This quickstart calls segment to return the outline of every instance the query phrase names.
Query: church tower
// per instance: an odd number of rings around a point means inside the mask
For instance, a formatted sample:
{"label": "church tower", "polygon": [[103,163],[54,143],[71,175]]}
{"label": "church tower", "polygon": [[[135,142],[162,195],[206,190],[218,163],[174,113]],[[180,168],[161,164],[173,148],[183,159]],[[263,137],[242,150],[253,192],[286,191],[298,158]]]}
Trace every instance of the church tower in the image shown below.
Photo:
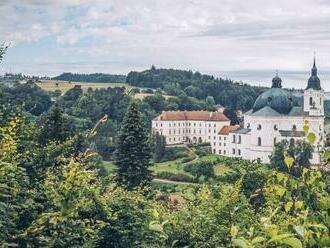
{"label": "church tower", "polygon": [[321,87],[320,82],[320,80],[317,75],[317,69],[316,67],[315,56],[312,70],[311,71],[311,75],[308,81],[308,83],[307,87],[304,92],[304,111],[309,113],[310,116],[324,116],[324,91]]}

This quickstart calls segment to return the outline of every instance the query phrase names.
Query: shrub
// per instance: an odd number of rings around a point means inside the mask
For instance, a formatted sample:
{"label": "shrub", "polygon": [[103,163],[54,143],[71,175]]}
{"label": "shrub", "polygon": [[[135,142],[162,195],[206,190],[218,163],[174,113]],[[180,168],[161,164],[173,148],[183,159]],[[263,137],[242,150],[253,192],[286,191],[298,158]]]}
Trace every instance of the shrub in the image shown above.
{"label": "shrub", "polygon": [[164,158],[163,156],[162,162],[168,161],[175,160],[189,156],[187,149],[184,147],[167,147],[165,151]]}
{"label": "shrub", "polygon": [[184,157],[181,161],[182,163],[186,163],[190,162],[195,159],[195,157],[191,155],[187,156],[189,157]]}
{"label": "shrub", "polygon": [[191,177],[185,174],[180,173],[176,174],[171,172],[167,172],[163,171],[156,174],[157,179],[158,178],[165,179],[173,181],[188,182],[194,182],[194,179]]}
{"label": "shrub", "polygon": [[191,173],[197,181],[200,177],[204,177],[206,181],[206,179],[213,178],[215,177],[214,172],[214,163],[210,162],[212,161],[204,162],[200,162],[200,161],[195,163],[189,164],[184,167],[184,171],[187,172]]}

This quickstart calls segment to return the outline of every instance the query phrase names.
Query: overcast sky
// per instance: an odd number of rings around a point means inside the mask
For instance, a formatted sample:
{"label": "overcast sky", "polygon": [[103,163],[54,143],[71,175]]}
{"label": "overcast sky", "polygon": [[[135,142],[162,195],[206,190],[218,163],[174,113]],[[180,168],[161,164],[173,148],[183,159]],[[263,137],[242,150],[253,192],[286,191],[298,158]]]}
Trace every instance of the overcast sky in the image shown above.
{"label": "overcast sky", "polygon": [[304,88],[309,75],[314,52],[316,52],[317,63],[323,88],[330,91],[330,1],[325,0],[193,0],[0,0],[0,41],[8,42],[11,46],[0,68],[0,73],[12,71],[29,74],[54,76],[62,72],[84,72],[127,73],[132,70],[144,70],[153,64],[157,67],[189,69],[258,85],[269,85],[277,69],[285,87]]}

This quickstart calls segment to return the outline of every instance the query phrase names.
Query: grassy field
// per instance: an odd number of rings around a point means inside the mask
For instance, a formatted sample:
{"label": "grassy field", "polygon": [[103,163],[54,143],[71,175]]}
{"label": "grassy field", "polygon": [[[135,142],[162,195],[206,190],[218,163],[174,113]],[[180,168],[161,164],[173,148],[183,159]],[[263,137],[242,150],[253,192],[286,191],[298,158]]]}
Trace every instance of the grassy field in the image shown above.
{"label": "grassy field", "polygon": [[[72,88],[76,85],[80,85],[82,88],[85,93],[89,88],[96,89],[120,87],[125,87],[128,91],[134,87],[128,84],[124,83],[104,83],[82,82],[72,82],[57,80],[45,80],[38,83],[36,84],[41,88],[46,91],[52,91],[59,90],[63,93],[62,94]],[[149,96],[154,95],[151,93],[136,93],[135,95],[134,93],[134,98],[138,99],[142,99],[141,100],[147,96]],[[167,99],[174,96],[164,95],[162,95]]]}
{"label": "grassy field", "polygon": [[46,91],[52,91],[59,90],[63,93],[72,88],[76,85],[81,85],[82,89],[86,92],[88,88],[97,89],[112,87],[124,87],[128,89],[133,88],[129,85],[124,83],[101,83],[81,82],[72,82],[56,80],[45,80],[38,83],[36,84],[40,87]]}

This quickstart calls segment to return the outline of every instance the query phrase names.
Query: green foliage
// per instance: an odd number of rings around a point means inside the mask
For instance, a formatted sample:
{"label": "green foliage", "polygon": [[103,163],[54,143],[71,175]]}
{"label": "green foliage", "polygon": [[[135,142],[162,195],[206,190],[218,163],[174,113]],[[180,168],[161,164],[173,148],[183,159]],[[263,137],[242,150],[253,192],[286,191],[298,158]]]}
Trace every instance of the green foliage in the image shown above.
{"label": "green foliage", "polygon": [[158,163],[159,162],[162,160],[165,154],[166,145],[166,141],[165,137],[161,135],[157,132],[153,137],[153,139],[154,145],[153,143],[154,151],[154,159],[153,157],[154,162]]}
{"label": "green foliage", "polygon": [[126,80],[126,76],[122,75],[106,74],[101,73],[87,74],[67,73],[62,73],[62,74],[51,79],[56,80],[60,80],[74,82],[90,82],[109,83],[114,83],[112,82],[120,83],[124,83]]}
{"label": "green foliage", "polygon": [[184,169],[185,172],[188,172],[192,174],[196,180],[203,180],[207,181],[208,179],[216,177],[215,176],[214,171],[214,167],[215,163],[211,161],[207,161],[203,162],[204,161],[200,161],[192,163],[191,163],[185,166]]}
{"label": "green foliage", "polygon": [[110,218],[111,214],[105,206],[106,202],[101,196],[101,186],[94,172],[83,167],[83,164],[77,162],[71,161],[68,165],[64,166],[61,172],[58,174],[49,173],[45,182],[43,188],[47,197],[48,206],[22,235],[31,246],[54,247],[76,247],[83,246],[88,247],[95,246],[99,231],[105,226],[103,219]]}
{"label": "green foliage", "polygon": [[230,227],[235,224],[239,225],[243,227],[250,224],[255,223],[254,213],[249,209],[249,205],[244,196],[240,194],[240,181],[234,187],[230,188],[209,187],[205,186],[201,187],[197,192],[187,195],[187,203],[182,207],[176,211],[172,212],[166,212],[164,218],[169,222],[165,226],[165,232],[169,238],[166,241],[167,246],[182,247],[228,247],[230,244],[229,235]]}
{"label": "green foliage", "polygon": [[304,168],[310,168],[310,161],[309,161],[312,157],[313,148],[310,144],[305,141],[299,141],[301,140],[296,141],[294,145],[285,140],[276,144],[271,158],[271,163],[273,167],[281,171],[289,172],[293,175],[298,176],[302,174]]}
{"label": "green foliage", "polygon": [[8,47],[7,45],[6,47],[3,43],[1,46],[0,44],[0,62],[1,62],[5,54]]}
{"label": "green foliage", "polygon": [[168,171],[160,171],[162,172],[157,172],[156,175],[157,178],[164,179],[176,182],[193,182],[196,180],[190,176],[186,174],[180,173],[175,173]]}
{"label": "green foliage", "polygon": [[[230,80],[216,79],[212,76],[206,75],[202,75],[201,73],[197,72],[169,69],[152,69],[139,72],[130,72],[127,77],[126,82],[132,85],[139,87],[159,88],[163,90],[169,95],[182,96],[184,95],[196,98],[200,100],[205,100],[208,96],[213,97],[215,103],[234,109],[238,109],[247,110],[251,108],[257,96],[264,91],[264,88],[257,87],[236,83]],[[190,108],[186,108],[188,111]]]}
{"label": "green foliage", "polygon": [[49,109],[51,105],[51,100],[49,95],[34,83],[30,83],[22,84],[16,83],[12,87],[2,84],[0,87],[0,102],[1,106],[9,106],[12,112],[16,107],[20,107],[25,111],[37,116],[41,115],[41,114]]}
{"label": "green foliage", "polygon": [[132,189],[138,186],[144,186],[149,184],[151,180],[151,173],[149,169],[151,156],[150,145],[147,132],[144,125],[141,113],[139,112],[137,103],[134,100],[129,106],[123,122],[118,139],[116,148],[115,159],[115,164],[117,167],[116,179],[119,184],[124,186],[128,189]]}
{"label": "green foliage", "polygon": [[41,128],[39,138],[39,142],[44,145],[51,141],[60,142],[62,142],[75,133],[75,128],[69,120],[63,115],[63,111],[62,110],[59,106],[55,105],[50,111],[50,112],[45,115],[41,117],[40,124]]}

